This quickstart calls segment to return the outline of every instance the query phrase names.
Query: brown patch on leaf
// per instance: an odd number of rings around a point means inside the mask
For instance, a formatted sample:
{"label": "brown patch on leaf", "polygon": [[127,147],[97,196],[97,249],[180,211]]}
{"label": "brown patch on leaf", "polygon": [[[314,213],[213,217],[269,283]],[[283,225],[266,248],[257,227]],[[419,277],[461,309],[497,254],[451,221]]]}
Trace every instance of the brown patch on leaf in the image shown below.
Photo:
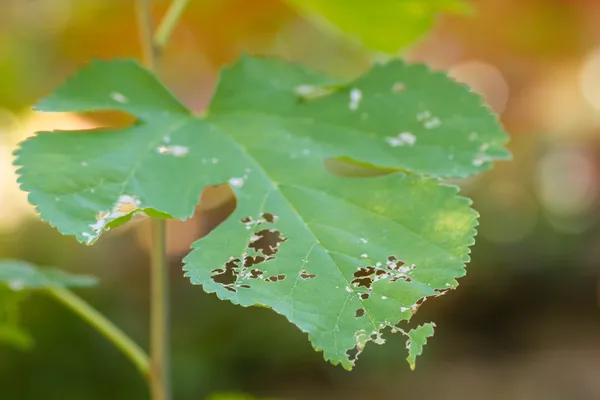
{"label": "brown patch on leaf", "polygon": [[365,310],[361,308],[360,308],[356,310],[355,317],[358,318],[359,318],[365,315]]}

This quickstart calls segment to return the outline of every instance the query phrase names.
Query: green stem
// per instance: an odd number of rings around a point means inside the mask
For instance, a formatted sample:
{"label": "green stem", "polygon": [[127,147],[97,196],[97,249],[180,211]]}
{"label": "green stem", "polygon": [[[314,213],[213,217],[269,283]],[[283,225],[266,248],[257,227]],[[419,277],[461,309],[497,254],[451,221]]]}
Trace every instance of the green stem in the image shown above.
{"label": "green stem", "polygon": [[152,0],[136,0],[136,8],[138,24],[140,45],[142,49],[142,59],[143,63],[149,70],[153,71],[157,68],[158,54],[152,40],[152,28],[153,24],[152,17]]}
{"label": "green stem", "polygon": [[160,52],[166,46],[175,27],[180,19],[183,12],[189,1],[190,0],[173,0],[166,14],[158,27],[154,36],[154,42],[155,49]]}
{"label": "green stem", "polygon": [[153,400],[171,400],[170,363],[170,328],[169,305],[169,280],[166,256],[166,221],[162,219],[154,219],[152,224],[151,279],[151,328],[150,348],[152,364],[150,382]]}
{"label": "green stem", "polygon": [[[171,400],[170,361],[170,346],[169,283],[168,268],[166,253],[166,221],[162,219],[154,219],[152,223],[151,280],[151,287],[150,300],[151,304],[150,349],[151,363],[149,384],[153,400]],[[138,23],[145,67],[156,73],[162,52],[168,41],[175,26],[180,18],[188,0],[174,0],[157,30],[156,35],[152,36],[152,0],[137,0]]]}
{"label": "green stem", "polygon": [[104,316],[77,295],[66,288],[57,287],[47,289],[47,292],[69,308],[101,333],[130,359],[145,378],[147,378],[149,373],[149,362],[148,357],[142,349],[128,336]]}

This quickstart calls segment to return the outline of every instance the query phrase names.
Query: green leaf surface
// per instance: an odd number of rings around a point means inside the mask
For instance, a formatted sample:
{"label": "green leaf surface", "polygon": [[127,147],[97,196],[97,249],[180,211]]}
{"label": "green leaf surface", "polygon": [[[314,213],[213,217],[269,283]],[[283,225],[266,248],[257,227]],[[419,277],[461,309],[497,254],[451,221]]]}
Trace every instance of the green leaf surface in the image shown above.
{"label": "green leaf surface", "polygon": [[73,275],[57,269],[45,268],[39,268],[29,263],[18,260],[0,260],[0,285],[3,284],[14,291],[19,291],[29,289],[43,289],[53,287],[87,287],[95,285],[97,281],[95,277],[80,275]]}
{"label": "green leaf surface", "polygon": [[408,332],[407,348],[409,353],[407,360],[412,370],[416,369],[415,368],[416,362],[416,358],[421,355],[423,350],[423,346],[427,343],[427,338],[434,336],[435,323],[426,323],[413,329]]}
{"label": "green leaf surface", "polygon": [[[457,196],[457,188],[440,183],[437,177],[463,177],[489,169],[493,160],[509,157],[503,145],[508,139],[494,116],[482,105],[481,98],[440,73],[434,73],[423,66],[394,61],[378,66],[350,83],[338,82],[322,74],[278,61],[245,57],[223,72],[208,112],[196,117],[182,107],[154,78],[134,61],[93,62],[37,106],[39,110],[56,112],[116,109],[138,116],[135,126],[107,131],[42,133],[22,144],[16,155],[21,185],[43,218],[64,233],[75,235],[81,242],[92,243],[106,230],[118,226],[140,212],[156,217],[185,219],[191,216],[204,187],[228,182],[237,196],[237,208],[228,220],[196,244],[185,262],[186,275],[206,291],[243,306],[258,305],[272,307],[308,334],[315,348],[324,351],[325,359],[351,369],[348,350],[361,351],[368,340],[382,343],[381,330],[409,318],[426,296],[436,296],[457,285],[455,279],[463,275],[476,223],[476,213],[469,208],[470,201]],[[327,171],[324,161],[337,157],[398,172],[372,178],[338,178]]]}
{"label": "green leaf surface", "polygon": [[375,66],[372,71],[354,81],[315,99],[305,99],[306,88],[331,85],[332,79],[297,66],[271,60],[245,58],[223,73],[207,116],[198,118],[187,111],[148,72],[133,61],[94,62],[37,105],[38,110],[56,112],[118,109],[139,117],[139,122],[129,128],[106,131],[44,133],[23,143],[17,153],[21,187],[30,193],[29,198],[45,220],[65,234],[76,235],[79,241],[93,243],[103,231],[120,225],[137,213],[144,212],[152,216],[185,219],[191,216],[204,186],[230,181],[234,186],[246,183],[240,195],[257,199],[278,180],[294,181],[306,168],[325,173],[321,166],[325,158],[344,156],[369,164],[441,177],[462,177],[489,169],[493,159],[508,158],[502,146],[508,139],[493,115],[481,103],[481,98],[442,74],[432,72],[422,65],[408,65],[401,61]]}
{"label": "green leaf surface", "polygon": [[380,0],[375,3],[362,0],[288,0],[288,2],[309,16],[319,16],[338,28],[343,32],[358,39],[368,48],[389,53],[395,53],[400,49],[414,42],[430,30],[433,26],[439,13],[443,12],[465,14],[472,12],[470,6],[462,0]]}

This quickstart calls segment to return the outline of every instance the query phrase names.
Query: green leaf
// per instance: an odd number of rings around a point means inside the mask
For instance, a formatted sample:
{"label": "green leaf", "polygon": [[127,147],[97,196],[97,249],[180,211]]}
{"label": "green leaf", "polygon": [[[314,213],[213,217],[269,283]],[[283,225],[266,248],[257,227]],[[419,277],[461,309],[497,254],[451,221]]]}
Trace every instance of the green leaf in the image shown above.
{"label": "green leaf", "polygon": [[55,112],[116,109],[132,113],[140,120],[129,128],[105,131],[44,133],[24,142],[16,153],[22,189],[30,192],[29,199],[45,220],[65,234],[76,235],[78,240],[91,244],[105,231],[126,222],[135,214],[143,213],[156,217],[186,219],[191,216],[203,187],[229,181],[236,186],[250,180],[242,192],[244,197],[258,197],[276,181],[292,181],[305,164],[323,174],[322,161],[327,158],[345,156],[369,164],[443,177],[462,177],[489,169],[493,159],[508,158],[503,146],[507,139],[496,119],[481,103],[481,98],[442,74],[432,72],[423,66],[396,61],[374,67],[372,71],[328,95],[309,100],[297,94],[298,87],[332,85],[332,79],[296,66],[270,60],[242,58],[235,66],[223,72],[219,87],[206,117],[196,117],[186,110],[145,70],[133,61],[94,62],[36,106],[37,110]]}
{"label": "green leaf", "polygon": [[358,39],[366,46],[372,49],[389,53],[395,53],[401,48],[414,42],[430,30],[440,12],[467,14],[471,13],[471,7],[462,0],[380,0],[375,3],[359,0],[287,0],[294,6],[309,15],[318,15],[347,34]]}
{"label": "green leaf", "polygon": [[14,291],[20,291],[26,289],[43,289],[53,287],[87,287],[95,285],[97,281],[95,277],[80,275],[73,275],[57,269],[43,268],[39,268],[29,263],[18,260],[0,260],[0,285],[4,284]]}
{"label": "green leaf", "polygon": [[[94,62],[38,105],[38,109],[55,112],[118,109],[139,117],[135,126],[107,131],[42,133],[24,142],[16,153],[21,185],[44,219],[83,242],[92,243],[106,230],[118,226],[140,212],[155,217],[185,219],[192,215],[203,188],[228,182],[237,197],[237,209],[226,222],[194,245],[194,250],[185,260],[186,275],[206,291],[245,306],[260,305],[273,308],[303,330],[328,361],[351,368],[348,350],[361,351],[368,340],[382,343],[381,330],[409,318],[427,296],[437,296],[456,286],[456,278],[463,276],[477,216],[467,199],[457,197],[457,188],[441,184],[436,177],[463,177],[489,169],[493,160],[510,156],[502,146],[508,139],[496,119],[482,104],[481,98],[440,73],[434,73],[423,66],[394,61],[376,67],[351,83],[338,82],[324,75],[278,61],[245,57],[223,72],[208,112],[198,117],[187,111],[135,61]],[[370,165],[389,174],[372,178],[340,178],[326,171],[325,161],[340,157],[359,165]]]}
{"label": "green leaf", "polygon": [[416,358],[421,355],[423,350],[423,346],[427,343],[427,338],[432,337],[434,333],[435,323],[426,323],[414,329],[410,330],[407,334],[409,338],[406,346],[409,352],[407,360],[412,370],[415,370]]}
{"label": "green leaf", "polygon": [[29,350],[33,345],[33,337],[19,324],[19,312],[20,304],[26,297],[29,290],[47,289],[54,287],[87,287],[95,285],[97,281],[95,277],[80,275],[73,275],[60,270],[48,268],[39,268],[24,261],[23,260],[0,260],[0,341],[22,350]]}
{"label": "green leaf", "polygon": [[425,297],[441,295],[458,284],[455,279],[464,275],[464,264],[468,259],[468,247],[473,241],[476,213],[471,210],[467,199],[456,197],[456,187],[444,186],[434,179],[398,174],[369,179],[343,179],[325,175],[315,168],[306,171],[308,176],[303,179],[297,176],[294,184],[281,184],[254,204],[258,209],[251,210],[247,201],[221,226],[194,245],[195,250],[185,258],[187,274],[193,283],[203,285],[204,290],[243,306],[264,305],[285,316],[308,335],[314,347],[323,351],[327,360],[351,369],[354,361],[347,353],[354,349],[360,354],[368,340],[383,344],[381,331],[411,317]]}

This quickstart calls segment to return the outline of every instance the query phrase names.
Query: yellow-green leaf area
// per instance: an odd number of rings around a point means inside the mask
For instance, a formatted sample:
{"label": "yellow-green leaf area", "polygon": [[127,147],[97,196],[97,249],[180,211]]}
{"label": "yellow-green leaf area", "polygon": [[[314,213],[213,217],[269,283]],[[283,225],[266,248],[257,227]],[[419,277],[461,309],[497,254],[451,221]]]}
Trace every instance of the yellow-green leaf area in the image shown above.
{"label": "yellow-green leaf area", "polygon": [[357,39],[367,47],[375,50],[390,53],[396,53],[402,48],[413,43],[419,39],[432,28],[439,13],[451,13],[466,14],[471,12],[470,6],[461,0],[382,0],[375,2],[371,2],[360,0],[287,0],[294,6],[309,16],[317,15],[346,34]]}

